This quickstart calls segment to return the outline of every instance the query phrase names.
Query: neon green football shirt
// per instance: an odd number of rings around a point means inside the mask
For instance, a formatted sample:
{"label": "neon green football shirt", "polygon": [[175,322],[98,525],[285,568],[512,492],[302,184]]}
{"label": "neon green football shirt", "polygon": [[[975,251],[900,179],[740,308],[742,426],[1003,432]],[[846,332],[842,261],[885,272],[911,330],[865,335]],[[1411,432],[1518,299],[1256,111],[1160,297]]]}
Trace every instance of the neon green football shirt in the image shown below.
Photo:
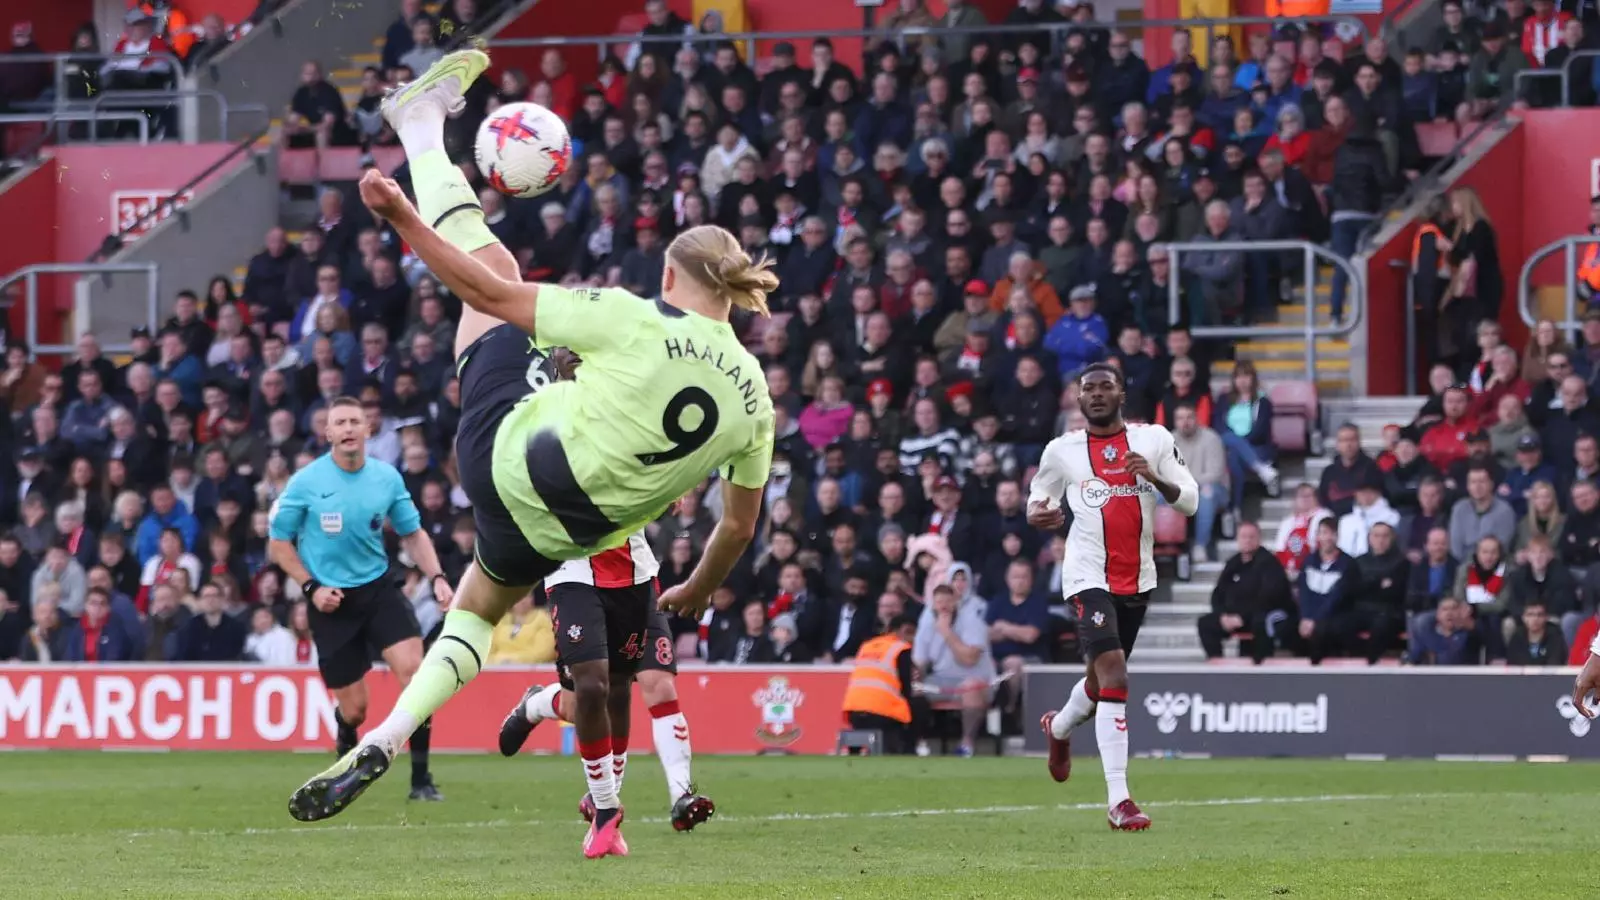
{"label": "neon green football shirt", "polygon": [[535,340],[540,347],[567,346],[583,358],[576,380],[554,383],[524,398],[502,421],[495,436],[491,471],[500,497],[530,544],[543,555],[560,560],[582,558],[619,545],[717,469],[732,484],[759,490],[768,479],[774,438],[773,409],[760,363],[741,344],[730,325],[658,302],[645,301],[621,289],[569,288],[540,284],[536,303]]}

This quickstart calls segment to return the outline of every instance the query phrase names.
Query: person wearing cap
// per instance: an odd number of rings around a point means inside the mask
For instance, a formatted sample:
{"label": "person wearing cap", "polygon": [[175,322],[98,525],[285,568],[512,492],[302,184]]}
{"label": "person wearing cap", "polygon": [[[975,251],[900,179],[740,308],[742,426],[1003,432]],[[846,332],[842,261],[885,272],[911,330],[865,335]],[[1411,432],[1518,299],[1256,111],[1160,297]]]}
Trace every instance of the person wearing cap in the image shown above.
{"label": "person wearing cap", "polygon": [[660,224],[655,218],[639,217],[633,223],[635,246],[623,252],[614,280],[622,287],[637,296],[651,298],[658,294],[665,263],[665,252],[660,237]]}
{"label": "person wearing cap", "polygon": [[764,115],[778,117],[783,110],[792,108],[782,102],[786,87],[793,85],[799,92],[802,98],[806,97],[805,82],[808,73],[796,64],[796,53],[794,44],[785,40],[773,44],[767,74],[761,77],[757,97],[758,108]]}
{"label": "person wearing cap", "polygon": [[1464,489],[1469,471],[1473,466],[1482,466],[1488,469],[1494,484],[1498,486],[1504,481],[1505,470],[1494,457],[1488,432],[1478,427],[1464,436],[1466,456],[1453,462],[1444,472],[1445,483],[1448,489],[1458,494]]}
{"label": "person wearing cap", "polygon": [[1479,542],[1487,537],[1495,537],[1504,549],[1512,547],[1518,519],[1509,503],[1496,494],[1494,476],[1488,466],[1480,464],[1472,467],[1467,473],[1465,483],[1466,495],[1452,506],[1449,519],[1450,546],[1452,555],[1461,560],[1472,560]]}
{"label": "person wearing cap", "polygon": [[1069,311],[1047,330],[1043,342],[1044,346],[1056,355],[1059,374],[1063,380],[1067,380],[1087,366],[1104,358],[1110,343],[1109,332],[1105,321],[1096,311],[1096,288],[1092,283],[1074,287],[1069,297]]}
{"label": "person wearing cap", "polygon": [[777,269],[780,281],[779,296],[790,297],[820,294],[837,267],[838,258],[831,240],[827,224],[818,216],[810,215],[801,219],[798,230],[798,240],[790,245]]}
{"label": "person wearing cap", "polygon": [[993,240],[992,245],[983,253],[976,276],[986,282],[993,284],[1006,277],[1011,265],[1011,259],[1017,252],[1031,256],[1031,247],[1016,238],[1016,222],[1014,214],[1004,210],[988,210],[983,217]]}
{"label": "person wearing cap", "polygon": [[1467,94],[1474,118],[1481,118],[1492,112],[1504,99],[1503,94],[1514,89],[1517,74],[1530,66],[1528,60],[1516,42],[1508,40],[1507,24],[1497,17],[1484,24],[1481,33],[1481,48],[1472,56],[1467,75]]}
{"label": "person wearing cap", "polygon": [[1498,496],[1506,501],[1519,519],[1527,514],[1531,490],[1536,483],[1544,482],[1553,486],[1560,483],[1560,478],[1555,466],[1543,459],[1541,439],[1535,434],[1529,433],[1522,436],[1517,442],[1515,464],[1506,471],[1497,491]]}

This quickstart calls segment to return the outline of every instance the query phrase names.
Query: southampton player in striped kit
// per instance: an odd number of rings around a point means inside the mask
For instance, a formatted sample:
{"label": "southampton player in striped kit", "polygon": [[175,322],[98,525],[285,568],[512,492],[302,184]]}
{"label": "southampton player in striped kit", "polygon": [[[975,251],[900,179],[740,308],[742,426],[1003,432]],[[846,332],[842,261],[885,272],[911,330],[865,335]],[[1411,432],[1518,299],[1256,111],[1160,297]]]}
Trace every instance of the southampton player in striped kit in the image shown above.
{"label": "southampton player in striped kit", "polygon": [[1088,658],[1088,674],[1076,683],[1063,709],[1044,714],[1041,724],[1050,742],[1048,769],[1058,783],[1070,778],[1070,731],[1093,718],[1108,792],[1108,822],[1115,831],[1148,829],[1150,821],[1130,797],[1127,785],[1128,738],[1126,708],[1128,693],[1127,663],[1157,581],[1152,551],[1157,496],[1187,517],[1195,514],[1199,487],[1176,448],[1171,433],[1159,425],[1127,425],[1121,416],[1126,393],[1120,372],[1110,365],[1094,364],[1079,376],[1081,408],[1089,427],[1056,438],[1047,445],[1031,490],[1027,518],[1034,526],[1056,531],[1064,524],[1063,497],[1073,513],[1063,568],[1063,592],[1077,612],[1079,640]]}
{"label": "southampton player in striped kit", "polygon": [[[629,684],[636,679],[652,720],[652,740],[667,777],[673,828],[687,832],[714,815],[714,802],[694,790],[691,775],[692,754],[687,721],[680,710],[675,686],[676,666],[672,636],[665,614],[651,605],[643,642],[634,634],[622,643],[627,659],[611,664],[611,750],[616,790],[621,794],[629,737]],[[631,536],[628,543],[585,560],[569,561],[545,581],[557,621],[556,636],[561,653],[557,663],[559,683],[531,687],[502,723],[499,745],[504,756],[515,756],[537,725],[547,719],[567,719],[575,701],[569,664],[583,653],[582,643],[571,641],[570,624],[560,614],[563,599],[577,599],[580,608],[604,607],[652,599],[659,565],[641,531]],[[580,813],[591,823],[596,811],[594,797],[587,792],[580,804]]]}

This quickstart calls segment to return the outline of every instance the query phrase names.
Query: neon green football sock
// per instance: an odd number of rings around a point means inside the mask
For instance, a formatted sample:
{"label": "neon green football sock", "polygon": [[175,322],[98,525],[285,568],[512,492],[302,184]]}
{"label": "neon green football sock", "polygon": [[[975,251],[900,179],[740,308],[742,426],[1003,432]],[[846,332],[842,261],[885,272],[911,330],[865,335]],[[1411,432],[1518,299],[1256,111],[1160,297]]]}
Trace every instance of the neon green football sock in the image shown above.
{"label": "neon green football sock", "polygon": [[401,694],[394,709],[384,722],[369,734],[366,742],[380,744],[392,758],[417,728],[478,675],[490,647],[493,625],[475,614],[464,610],[451,610],[445,616],[443,630],[409,684]]}
{"label": "neon green football sock", "polygon": [[499,241],[485,224],[483,212],[476,195],[460,170],[442,149],[434,149],[421,154],[410,161],[411,178],[416,195],[419,212],[425,224],[432,226],[451,244],[468,253]]}

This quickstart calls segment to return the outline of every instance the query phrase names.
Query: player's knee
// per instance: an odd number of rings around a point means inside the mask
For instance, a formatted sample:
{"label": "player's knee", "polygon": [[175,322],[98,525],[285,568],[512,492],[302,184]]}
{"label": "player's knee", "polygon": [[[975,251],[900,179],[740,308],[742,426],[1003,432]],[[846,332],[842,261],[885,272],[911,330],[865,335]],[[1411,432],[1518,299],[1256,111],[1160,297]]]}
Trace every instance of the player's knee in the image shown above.
{"label": "player's knee", "polygon": [[677,696],[673,678],[669,673],[657,671],[640,672],[638,679],[642,699],[647,707],[651,707],[676,700]]}
{"label": "player's knee", "polygon": [[365,702],[353,703],[343,703],[339,707],[340,716],[346,724],[353,728],[359,728],[366,721],[368,709]]}
{"label": "player's knee", "polygon": [[1126,664],[1121,652],[1104,654],[1095,660],[1095,670],[1099,691],[1103,693],[1108,690],[1125,690],[1128,682]]}
{"label": "player's knee", "polygon": [[573,666],[572,677],[576,697],[579,704],[585,704],[593,702],[609,703],[610,683],[609,675],[604,665],[586,666]]}

